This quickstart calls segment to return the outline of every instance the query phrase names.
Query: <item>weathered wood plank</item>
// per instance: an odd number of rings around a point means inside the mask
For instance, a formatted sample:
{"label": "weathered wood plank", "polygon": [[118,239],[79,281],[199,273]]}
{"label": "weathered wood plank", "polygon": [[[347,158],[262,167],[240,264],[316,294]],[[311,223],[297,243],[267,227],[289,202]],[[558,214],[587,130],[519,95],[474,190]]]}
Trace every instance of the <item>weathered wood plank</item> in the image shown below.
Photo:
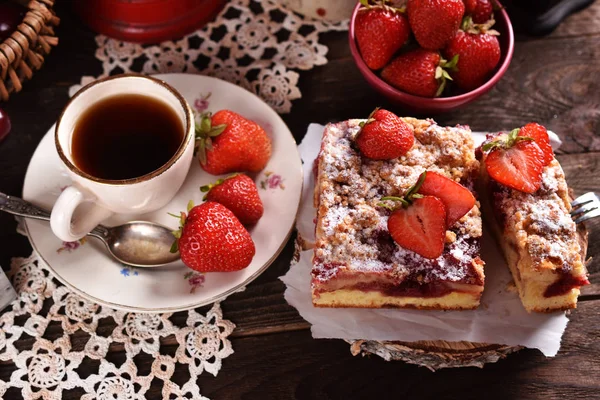
{"label": "weathered wood plank", "polygon": [[[537,351],[523,351],[481,371],[472,369],[442,371],[434,374],[424,369],[397,362],[387,363],[377,357],[361,358],[351,356],[347,344],[339,340],[312,340],[307,324],[283,298],[284,285],[277,279],[287,271],[293,248],[289,244],[276,262],[244,292],[235,294],[223,303],[224,316],[239,325],[232,337],[235,353],[225,361],[217,379],[204,373],[199,379],[203,395],[213,398],[428,398],[480,398],[482,393],[493,393],[496,398],[597,398],[600,349],[597,339],[600,333],[600,263],[594,260],[590,266],[592,285],[584,288],[579,308],[573,312],[559,355],[554,359],[544,359]],[[564,155],[558,156],[577,195],[592,190],[600,191],[599,167],[600,153],[574,154],[600,150],[600,84],[597,79],[600,72],[600,1],[570,18],[549,37],[517,41],[513,62],[504,78],[491,92],[472,104],[454,113],[435,116],[441,124],[468,123],[476,130],[495,130],[514,127],[533,120],[546,124],[565,138]],[[66,5],[58,4],[62,23],[58,31],[61,42],[23,90],[2,106],[12,118],[13,132],[0,146],[0,190],[19,195],[28,161],[41,137],[54,122],[67,99],[67,88],[85,75],[98,75],[101,66],[94,57],[95,48],[94,35],[69,13]],[[300,88],[304,98],[294,102],[292,114],[283,116],[297,139],[301,139],[309,122],[326,122],[367,115],[378,104],[405,115],[410,113],[380,98],[366,83],[353,63],[347,45],[346,33],[323,34],[323,42],[329,46],[330,64],[300,73]],[[25,239],[15,234],[12,217],[1,214],[0,222],[0,264],[6,268],[12,256],[26,256],[30,250]],[[592,220],[589,255],[600,258],[600,222]],[[124,349],[119,344],[111,346],[108,359],[113,361],[124,357]],[[187,367],[178,365],[173,380],[181,384],[187,380]],[[148,370],[152,357],[143,354],[135,359],[141,371]],[[80,331],[71,337],[74,348],[85,344],[87,335]],[[0,364],[0,379],[7,380],[12,369],[8,364]],[[175,351],[176,343],[173,338],[165,338],[163,351]],[[59,328],[49,328],[46,337],[55,339],[62,334]],[[154,385],[146,398],[161,398]],[[33,339],[23,339],[18,345],[30,347]],[[65,393],[63,398],[79,398],[81,393]],[[182,313],[172,318],[178,323],[186,322]],[[110,331],[108,323],[99,330]]]}
{"label": "weathered wood plank", "polygon": [[266,336],[234,339],[233,344],[236,351],[224,364],[218,379],[200,375],[199,380],[204,395],[214,398],[267,398],[272,399],[306,398],[317,399],[371,398],[417,398],[434,399],[441,398],[480,399],[483,393],[492,394],[491,398],[559,399],[566,396],[590,399],[595,397],[600,385],[596,378],[600,372],[600,344],[596,339],[599,333],[596,321],[600,318],[599,301],[582,303],[578,310],[573,312],[564,339],[563,347],[555,359],[546,359],[536,350],[523,350],[481,370],[471,368],[465,369],[444,370],[433,373],[425,369],[398,362],[387,362],[377,357],[351,357],[347,344],[339,340],[313,340],[308,332],[297,332]]}
{"label": "weathered wood plank", "polygon": [[[553,39],[538,39],[516,43],[514,56],[511,65],[503,78],[490,92],[474,102],[455,112],[433,116],[439,123],[450,125],[461,123],[470,125],[473,130],[482,131],[509,129],[533,121],[541,123],[558,133],[565,141],[562,151],[568,153],[577,153],[600,150],[600,81],[595,77],[600,76],[600,40],[596,37],[560,37]],[[375,92],[366,82],[354,64],[348,49],[346,35],[342,33],[328,34],[326,43],[330,46],[330,63],[302,74],[299,85],[304,97],[295,102],[293,113],[284,117],[297,138],[302,137],[309,122],[323,123],[368,115],[375,106],[382,106],[403,115],[413,115],[411,111],[395,106]]]}

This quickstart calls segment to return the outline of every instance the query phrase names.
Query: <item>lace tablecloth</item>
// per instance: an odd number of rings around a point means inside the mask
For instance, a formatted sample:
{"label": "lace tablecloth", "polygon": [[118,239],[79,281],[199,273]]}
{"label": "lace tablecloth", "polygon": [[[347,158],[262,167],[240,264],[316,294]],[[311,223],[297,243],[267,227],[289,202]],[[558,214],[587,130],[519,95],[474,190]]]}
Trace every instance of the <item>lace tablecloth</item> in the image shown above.
{"label": "lace tablecloth", "polygon": [[[122,312],[92,303],[73,292],[54,279],[49,270],[34,252],[29,258],[14,258],[8,275],[20,297],[0,315],[0,362],[14,363],[14,370],[6,381],[0,379],[0,398],[5,398],[7,388],[17,388],[25,399],[61,399],[64,390],[79,389],[85,393],[81,399],[143,399],[153,380],[161,382],[163,399],[203,399],[196,377],[205,371],[216,376],[221,367],[222,360],[234,352],[228,337],[236,326],[224,319],[218,302],[205,315],[191,309],[182,323],[175,323],[172,314],[147,314]],[[82,85],[100,77],[118,73],[134,71],[148,74],[173,72],[204,73],[235,83],[257,94],[280,113],[290,112],[292,100],[302,97],[297,86],[299,75],[295,70],[307,70],[326,63],[327,47],[318,42],[320,33],[330,30],[345,30],[348,23],[331,23],[303,18],[273,1],[233,0],[228,3],[214,22],[180,40],[147,46],[122,42],[100,35],[95,38],[98,45],[96,56],[102,63],[103,73],[98,77],[82,77]],[[122,345],[127,359],[118,367],[105,359],[110,347]],[[133,358],[142,352],[154,357],[149,374],[140,374]],[[190,379],[180,386],[171,380],[176,368],[188,368]],[[161,351],[161,339],[175,336],[177,348],[174,355]],[[115,327],[107,334],[99,334],[97,328],[104,324]],[[70,337],[78,333],[77,350]],[[76,85],[69,90],[72,95],[81,85]],[[79,371],[93,371],[85,378]],[[90,337],[82,343],[80,337]],[[30,343],[23,346],[17,342]]]}
{"label": "lace tablecloth", "polygon": [[183,72],[209,75],[234,83],[255,93],[279,113],[290,113],[293,100],[302,97],[298,85],[299,74],[293,70],[308,70],[327,63],[326,55],[329,48],[319,43],[319,34],[326,31],[347,29],[347,21],[335,23],[305,18],[286,9],[276,1],[233,0],[228,2],[215,21],[177,41],[170,41],[151,46],[144,46],[120,41],[101,35],[96,37],[97,45],[96,58],[102,62],[103,73],[97,77],[83,76],[81,84],[71,88],[71,95],[81,87],[97,78],[124,72],[139,72],[147,74]]}

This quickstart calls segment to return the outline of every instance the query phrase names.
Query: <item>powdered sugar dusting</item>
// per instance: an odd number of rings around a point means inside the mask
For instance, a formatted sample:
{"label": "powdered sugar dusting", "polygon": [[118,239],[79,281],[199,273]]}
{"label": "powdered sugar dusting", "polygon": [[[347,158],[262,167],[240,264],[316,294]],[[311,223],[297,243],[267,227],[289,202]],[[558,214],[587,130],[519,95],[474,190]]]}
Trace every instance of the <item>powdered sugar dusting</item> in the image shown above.
{"label": "powdered sugar dusting", "polygon": [[581,263],[580,247],[576,233],[576,225],[570,217],[570,199],[563,171],[558,162],[554,159],[543,171],[541,188],[535,194],[529,194],[497,185],[494,190],[495,207],[502,216],[505,222],[505,227],[514,227],[520,245],[526,248],[536,265],[554,266],[563,270],[570,270],[575,263]]}
{"label": "powdered sugar dusting", "polygon": [[415,145],[406,155],[395,160],[379,161],[363,158],[354,147],[353,140],[359,129],[359,119],[328,126],[324,134],[318,168],[318,177],[316,190],[318,203],[317,237],[313,265],[313,276],[316,281],[325,282],[334,278],[340,273],[357,273],[366,279],[364,274],[371,276],[384,273],[400,282],[405,279],[414,279],[420,282],[427,282],[439,280],[482,284],[482,278],[474,267],[474,263],[481,263],[478,257],[481,232],[481,219],[477,206],[452,228],[455,240],[447,244],[445,253],[436,260],[429,260],[399,246],[392,240],[387,229],[388,210],[380,206],[382,196],[401,196],[415,183],[421,173],[426,170],[435,171],[457,181],[471,183],[472,177],[479,166],[474,156],[472,138],[467,127],[440,127],[433,122],[406,118],[405,122],[412,126],[415,134]]}

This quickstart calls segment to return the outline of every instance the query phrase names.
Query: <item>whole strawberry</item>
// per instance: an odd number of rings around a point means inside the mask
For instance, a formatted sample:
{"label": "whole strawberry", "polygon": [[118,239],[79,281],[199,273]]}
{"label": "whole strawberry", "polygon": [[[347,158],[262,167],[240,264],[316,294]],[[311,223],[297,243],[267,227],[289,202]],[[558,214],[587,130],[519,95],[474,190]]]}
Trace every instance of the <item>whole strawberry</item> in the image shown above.
{"label": "whole strawberry", "polygon": [[407,12],[410,25],[417,41],[424,49],[435,50],[442,49],[446,44],[454,35],[459,28],[465,11],[465,6],[462,0],[408,0],[407,5]]}
{"label": "whole strawberry", "polygon": [[361,129],[355,139],[357,145],[362,154],[370,159],[381,160],[395,159],[407,153],[412,147],[414,143],[414,135],[411,127],[396,115],[386,110],[380,109],[375,109],[365,122],[361,122]]}
{"label": "whole strawberry", "polygon": [[410,33],[410,29],[408,21],[404,14],[397,9],[382,4],[373,6],[366,0],[362,0],[364,7],[359,10],[355,22],[355,34],[358,46],[363,59],[369,68],[376,70],[385,66],[396,52],[407,42]]}
{"label": "whole strawberry", "polygon": [[403,54],[394,59],[391,63],[382,70],[381,75],[382,79],[396,88],[411,94],[424,97],[435,97],[440,95],[443,91],[446,85],[446,80],[453,80],[446,70],[452,70],[457,62],[457,58],[453,58],[449,62],[441,58],[438,52],[421,49],[417,49]]}
{"label": "whole strawberry", "polygon": [[251,225],[256,224],[263,214],[264,210],[255,182],[249,177],[243,174],[237,174],[224,179],[220,179],[214,184],[207,185],[200,188],[201,191],[206,193],[203,200],[217,202],[228,208],[239,220],[243,225]]}
{"label": "whole strawberry", "polygon": [[465,7],[465,15],[470,15],[475,23],[482,24],[486,22],[492,18],[493,6],[490,0],[463,0]]}
{"label": "whole strawberry", "polygon": [[251,262],[255,253],[255,246],[249,233],[231,211],[221,204],[214,202],[207,202],[189,209],[187,216],[182,212],[181,221],[182,227],[180,231],[174,232],[177,240],[172,251],[179,250],[181,259],[185,265],[194,270],[201,272],[222,272],[237,271],[247,267]]}
{"label": "whole strawberry", "polygon": [[205,171],[214,175],[224,174],[241,171],[258,172],[264,169],[271,155],[271,141],[264,130],[257,124],[230,110],[221,110],[213,115],[209,113],[201,115],[200,123],[196,125],[196,143],[200,164]]}
{"label": "whole strawberry", "polygon": [[448,44],[444,51],[445,57],[453,57],[458,56],[458,60],[456,66],[456,70],[451,75],[458,87],[466,91],[472,90],[482,85],[489,77],[498,64],[500,60],[501,53],[496,31],[477,28],[471,28],[467,26],[467,31],[459,30]]}

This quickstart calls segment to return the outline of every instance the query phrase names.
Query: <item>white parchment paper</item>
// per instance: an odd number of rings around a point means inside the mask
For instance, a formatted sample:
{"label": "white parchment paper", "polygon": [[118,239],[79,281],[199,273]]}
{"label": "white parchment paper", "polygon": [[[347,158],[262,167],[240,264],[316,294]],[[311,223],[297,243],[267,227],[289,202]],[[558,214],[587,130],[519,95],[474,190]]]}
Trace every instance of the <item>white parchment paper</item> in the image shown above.
{"label": "white parchment paper", "polygon": [[[302,252],[298,263],[291,266],[289,272],[280,279],[286,284],[285,299],[295,307],[303,318],[312,324],[312,334],[314,338],[325,338],[410,341],[427,340],[468,341],[522,346],[539,349],[545,356],[552,357],[556,355],[560,347],[561,338],[568,322],[565,312],[546,314],[528,314],[522,306],[515,288],[510,289],[512,279],[501,253],[490,234],[486,231],[484,226],[481,257],[485,262],[485,288],[480,307],[472,311],[435,311],[388,309],[315,308],[312,304],[310,287],[312,250]],[[312,171],[313,162],[317,156],[324,127],[317,124],[311,124],[299,148],[304,167],[304,191],[297,223],[298,234],[309,241],[314,241],[314,222],[316,211],[313,206],[314,177]],[[553,148],[558,148],[561,143],[555,133],[550,133]],[[473,133],[476,145],[480,144],[486,136],[482,133]]]}

